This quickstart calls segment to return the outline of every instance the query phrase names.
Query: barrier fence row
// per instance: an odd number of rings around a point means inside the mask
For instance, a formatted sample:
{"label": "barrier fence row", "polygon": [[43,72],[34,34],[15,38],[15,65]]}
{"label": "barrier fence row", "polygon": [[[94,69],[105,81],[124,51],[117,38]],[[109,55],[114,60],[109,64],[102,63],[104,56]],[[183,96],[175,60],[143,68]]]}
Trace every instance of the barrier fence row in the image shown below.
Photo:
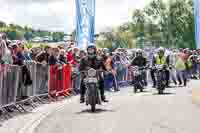
{"label": "barrier fence row", "polygon": [[15,66],[1,65],[0,68],[0,107],[4,107],[3,106],[15,103],[17,98],[17,91],[19,79],[20,72],[20,68],[19,66]]}
{"label": "barrier fence row", "polygon": [[56,66],[50,66],[38,63],[32,62],[26,62],[24,66],[6,65],[0,65],[0,110],[2,110],[7,107],[12,106],[19,107],[16,105],[20,106],[22,110],[26,110],[20,104],[24,101],[30,100],[30,99],[35,97],[39,98],[41,96],[48,96],[52,98],[55,98],[59,96],[68,96],[70,95],[72,91],[71,86],[71,72],[70,65]]}

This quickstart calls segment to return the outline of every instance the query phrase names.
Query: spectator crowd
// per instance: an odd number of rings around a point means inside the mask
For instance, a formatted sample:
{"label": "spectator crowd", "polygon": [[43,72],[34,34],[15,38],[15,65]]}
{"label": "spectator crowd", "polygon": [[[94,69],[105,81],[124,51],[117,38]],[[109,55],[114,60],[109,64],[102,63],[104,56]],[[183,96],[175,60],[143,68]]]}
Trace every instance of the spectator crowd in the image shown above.
{"label": "spectator crowd", "polygon": [[[79,71],[78,70],[81,59],[87,56],[87,52],[76,47],[73,42],[66,47],[60,46],[46,46],[43,48],[38,47],[30,49],[26,48],[26,46],[20,41],[13,43],[7,39],[6,34],[2,33],[0,36],[0,64],[10,64],[22,66],[23,71],[26,78],[26,84],[31,84],[31,81],[28,70],[24,64],[27,61],[31,61],[41,63],[43,64],[56,65],[70,64],[72,67],[72,77],[74,77],[74,80],[80,81]],[[128,69],[131,63],[131,61],[136,55],[136,51],[132,50],[130,53],[129,50],[120,48],[110,53],[107,48],[99,48],[97,51],[97,56],[103,58],[104,63],[106,70],[111,72],[106,75],[105,79],[105,88],[112,88],[114,85],[114,90],[118,91],[120,86],[126,85],[128,80],[130,79]],[[177,80],[181,86],[183,80],[192,78],[196,79],[199,78],[200,64],[200,60],[199,56],[200,54],[200,50],[178,49],[167,49],[165,53],[170,59],[170,64],[173,68],[170,74],[175,84],[177,84]],[[151,65],[152,56],[156,53],[156,49],[144,49],[143,55],[147,58],[147,64]],[[75,82],[73,88],[79,90],[80,84],[79,82]]]}

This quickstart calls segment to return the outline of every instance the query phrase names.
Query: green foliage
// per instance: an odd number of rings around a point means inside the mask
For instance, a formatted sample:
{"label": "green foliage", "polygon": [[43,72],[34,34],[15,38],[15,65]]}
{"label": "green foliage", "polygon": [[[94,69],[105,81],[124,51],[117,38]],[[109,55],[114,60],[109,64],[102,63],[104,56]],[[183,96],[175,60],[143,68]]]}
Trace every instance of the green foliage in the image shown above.
{"label": "green foliage", "polygon": [[167,3],[162,0],[152,0],[149,5],[148,5],[143,9],[137,9],[133,11],[132,17],[132,21],[124,24],[118,27],[117,30],[113,30],[108,33],[102,33],[99,35],[104,37],[104,40],[98,40],[98,46],[103,47],[112,47],[113,42],[119,47],[127,48],[138,47],[145,47],[145,44],[150,43],[154,46],[174,47],[181,48],[195,48],[194,32],[194,23],[193,4],[193,0],[170,0]]}
{"label": "green foliage", "polygon": [[48,45],[44,43],[40,43],[40,48],[44,49],[44,48],[48,46]]}
{"label": "green foliage", "polygon": [[26,48],[31,49],[33,47],[33,43],[26,43],[25,46]]}
{"label": "green foliage", "polygon": [[22,27],[22,26],[14,24],[5,25],[7,24],[1,21],[0,22],[0,32],[3,32],[7,34],[9,39],[12,40],[18,40],[27,39],[25,40],[30,41],[35,37],[42,37],[49,36],[54,38],[53,40],[57,42],[57,41],[61,41],[63,39],[64,35],[64,33],[62,32],[52,32],[44,30],[36,30],[27,26]]}
{"label": "green foliage", "polygon": [[33,43],[29,42],[24,44],[27,49],[30,49],[34,47],[39,47],[43,49],[47,46],[49,46],[45,43]]}
{"label": "green foliage", "polygon": [[55,32],[52,34],[53,40],[53,41],[57,42],[62,40],[64,36],[64,33],[62,32]]}

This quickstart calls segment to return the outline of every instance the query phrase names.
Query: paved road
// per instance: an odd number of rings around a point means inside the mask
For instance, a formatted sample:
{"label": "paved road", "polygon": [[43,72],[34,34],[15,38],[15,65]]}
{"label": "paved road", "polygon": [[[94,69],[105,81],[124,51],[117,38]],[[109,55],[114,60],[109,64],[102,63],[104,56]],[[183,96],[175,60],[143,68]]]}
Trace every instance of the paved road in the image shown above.
{"label": "paved road", "polygon": [[85,105],[80,105],[78,102],[78,97],[73,99],[70,104],[65,106],[44,119],[41,122],[34,131],[34,133],[96,133],[200,133],[200,107],[192,103],[191,96],[191,89],[185,88],[173,88],[167,89],[168,94],[160,96],[155,94],[155,90],[151,89],[147,90],[147,92],[137,94],[133,94],[132,89],[124,88],[122,92],[110,94],[109,93],[108,97],[111,101],[109,103],[99,107],[97,113],[91,113]]}

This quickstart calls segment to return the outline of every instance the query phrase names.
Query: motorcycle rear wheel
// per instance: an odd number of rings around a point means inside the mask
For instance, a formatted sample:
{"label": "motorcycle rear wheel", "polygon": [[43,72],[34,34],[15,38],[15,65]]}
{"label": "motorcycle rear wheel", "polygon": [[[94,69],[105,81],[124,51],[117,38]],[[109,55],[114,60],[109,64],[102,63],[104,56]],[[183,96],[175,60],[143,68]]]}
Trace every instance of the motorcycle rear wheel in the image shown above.
{"label": "motorcycle rear wheel", "polygon": [[161,89],[159,89],[158,92],[158,94],[163,94],[163,90]]}
{"label": "motorcycle rear wheel", "polygon": [[158,94],[163,94],[165,89],[165,85],[164,85],[160,83],[158,87]]}
{"label": "motorcycle rear wheel", "polygon": [[96,104],[92,104],[91,107],[91,112],[95,112],[96,110]]}

